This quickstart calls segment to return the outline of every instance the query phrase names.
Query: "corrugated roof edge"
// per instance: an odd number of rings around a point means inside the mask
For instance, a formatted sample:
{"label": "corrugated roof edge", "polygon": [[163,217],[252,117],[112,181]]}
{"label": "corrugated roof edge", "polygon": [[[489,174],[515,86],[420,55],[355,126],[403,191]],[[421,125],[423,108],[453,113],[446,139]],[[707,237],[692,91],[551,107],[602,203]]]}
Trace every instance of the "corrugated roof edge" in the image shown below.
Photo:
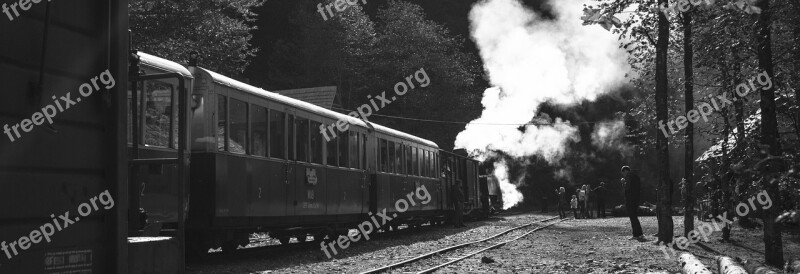
{"label": "corrugated roof edge", "polygon": [[[204,68],[198,67],[199,70],[208,74],[217,83],[232,88],[268,98],[277,101],[285,103],[295,107],[303,109],[310,112],[325,115],[346,121],[351,124],[368,127],[362,120],[340,113],[306,102],[285,96],[246,84],[228,77]],[[397,136],[438,148],[437,144],[431,141],[419,137],[370,122],[376,130],[383,133]]]}
{"label": "corrugated roof edge", "polygon": [[182,74],[183,76],[193,78],[192,74],[188,69],[181,65],[175,62],[159,57],[142,52],[137,52],[137,54],[140,58],[140,62],[148,65],[168,71],[175,72]]}

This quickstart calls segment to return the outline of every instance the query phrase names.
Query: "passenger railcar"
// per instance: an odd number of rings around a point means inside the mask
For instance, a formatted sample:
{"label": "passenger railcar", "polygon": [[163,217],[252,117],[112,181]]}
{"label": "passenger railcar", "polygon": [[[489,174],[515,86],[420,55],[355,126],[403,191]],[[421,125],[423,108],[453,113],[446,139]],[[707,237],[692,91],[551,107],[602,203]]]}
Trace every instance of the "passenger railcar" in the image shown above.
{"label": "passenger railcar", "polygon": [[[256,88],[200,67],[190,67],[195,79],[193,96],[196,103],[191,130],[191,172],[189,217],[187,227],[188,241],[197,252],[220,246],[226,251],[249,243],[249,233],[266,232],[286,243],[292,236],[303,242],[308,234],[319,238],[343,233],[368,218],[368,214],[385,210],[389,214],[399,214],[390,227],[403,223],[417,224],[435,219],[443,220],[446,214],[446,195],[437,174],[438,148],[433,142],[304,102]],[[395,207],[396,200],[407,199],[407,193],[423,187],[430,193],[432,200],[426,204],[416,203],[401,213]],[[346,131],[320,131],[340,120],[350,125]]]}

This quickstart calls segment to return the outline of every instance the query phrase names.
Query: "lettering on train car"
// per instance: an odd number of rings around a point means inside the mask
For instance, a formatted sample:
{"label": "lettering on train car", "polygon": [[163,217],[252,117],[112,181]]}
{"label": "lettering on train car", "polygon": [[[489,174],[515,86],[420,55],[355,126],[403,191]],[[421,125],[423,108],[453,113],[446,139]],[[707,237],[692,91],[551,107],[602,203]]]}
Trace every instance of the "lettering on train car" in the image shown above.
{"label": "lettering on train car", "polygon": [[75,250],[71,251],[49,252],[45,254],[44,263],[44,269],[50,273],[91,273],[93,262],[93,255],[92,250]]}

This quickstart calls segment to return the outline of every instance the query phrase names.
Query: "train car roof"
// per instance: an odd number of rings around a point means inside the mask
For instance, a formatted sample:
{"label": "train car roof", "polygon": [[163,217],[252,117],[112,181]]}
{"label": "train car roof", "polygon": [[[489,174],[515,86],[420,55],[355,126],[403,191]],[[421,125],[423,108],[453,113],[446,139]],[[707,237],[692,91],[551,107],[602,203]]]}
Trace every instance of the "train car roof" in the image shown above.
{"label": "train car roof", "polygon": [[185,77],[194,78],[190,71],[181,65],[175,62],[142,52],[138,52],[137,54],[140,58],[140,63],[144,64],[167,71],[172,72],[179,73]]}
{"label": "train car roof", "polygon": [[[295,107],[302,109],[306,111],[336,119],[340,119],[354,125],[358,125],[364,127],[369,127],[365,122],[359,119],[318,106],[310,103],[285,96],[246,84],[228,77],[204,68],[198,67],[199,70],[208,74],[215,83],[255,95],[263,97]],[[431,141],[419,137],[370,122],[377,132],[395,136],[413,141],[434,147],[438,149],[438,145]]]}

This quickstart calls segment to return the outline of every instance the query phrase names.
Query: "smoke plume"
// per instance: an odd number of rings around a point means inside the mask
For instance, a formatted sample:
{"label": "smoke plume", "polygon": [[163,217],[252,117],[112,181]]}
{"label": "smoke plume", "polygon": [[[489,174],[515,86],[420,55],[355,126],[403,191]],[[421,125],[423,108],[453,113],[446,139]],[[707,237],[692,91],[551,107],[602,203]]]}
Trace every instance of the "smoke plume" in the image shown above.
{"label": "smoke plume", "polygon": [[[516,186],[509,181],[508,174],[508,168],[505,161],[499,161],[494,163],[494,175],[497,179],[498,182],[501,189],[503,201],[503,209],[509,208],[520,202],[522,202],[523,198],[522,194],[517,190]],[[518,180],[524,180],[524,176]]]}
{"label": "smoke plume", "polygon": [[624,143],[624,138],[626,134],[626,129],[624,121],[620,120],[615,121],[605,122],[597,124],[592,134],[592,144],[598,148],[619,151],[624,155],[628,155],[632,154],[632,147]]}
{"label": "smoke plume", "polygon": [[[570,105],[587,100],[592,101],[602,94],[622,84],[628,71],[625,54],[620,48],[615,35],[598,26],[581,26],[582,0],[558,0],[549,2],[556,19],[546,19],[525,7],[517,0],[485,0],[476,4],[471,11],[470,16],[472,37],[480,50],[482,60],[493,87],[486,90],[482,102],[484,109],[481,117],[471,122],[457,137],[455,147],[466,149],[472,155],[482,160],[492,156],[492,151],[500,151],[517,158],[538,155],[554,165],[564,154],[568,143],[580,141],[577,127],[568,121],[536,118],[541,103],[550,102],[563,105]],[[507,197],[504,189],[504,209],[521,201],[522,195],[514,188]],[[502,163],[494,173],[508,177],[507,170]]]}

